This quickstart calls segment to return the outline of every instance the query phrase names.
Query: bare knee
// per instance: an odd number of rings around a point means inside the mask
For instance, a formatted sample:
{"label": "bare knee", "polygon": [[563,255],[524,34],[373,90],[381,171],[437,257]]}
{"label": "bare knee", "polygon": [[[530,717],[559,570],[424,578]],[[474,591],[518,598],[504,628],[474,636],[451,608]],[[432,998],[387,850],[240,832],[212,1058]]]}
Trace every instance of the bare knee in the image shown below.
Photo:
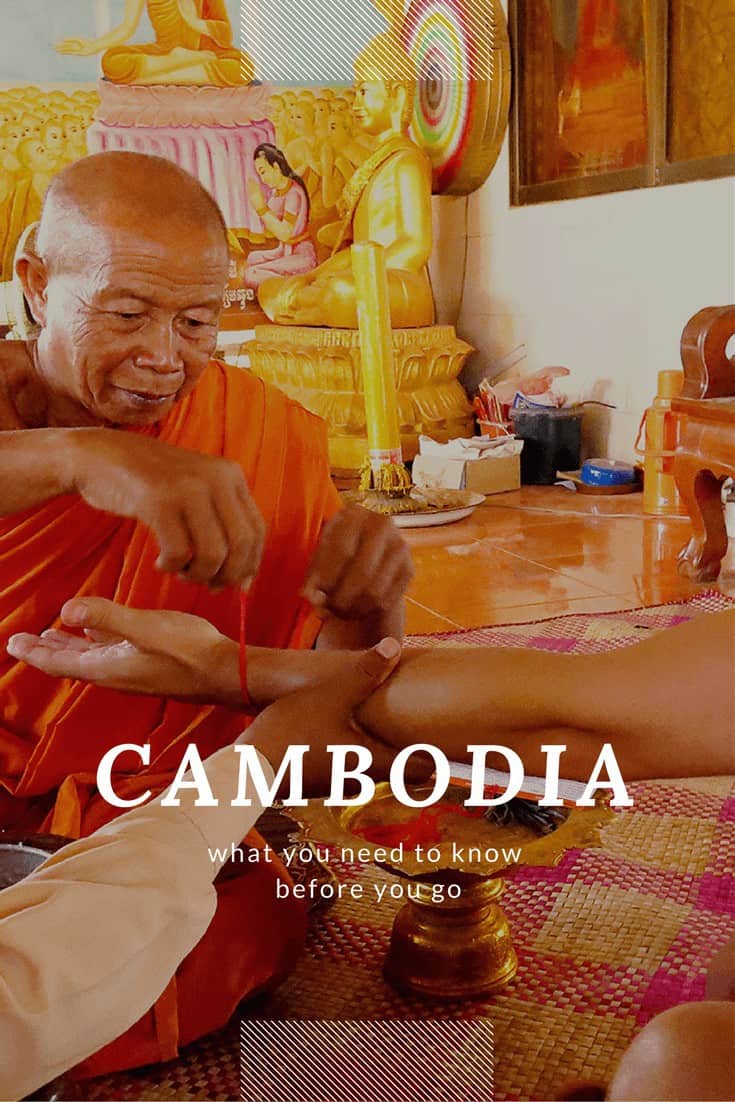
{"label": "bare knee", "polygon": [[732,1099],[735,1082],[735,1005],[727,1002],[701,1002],[674,1007],[653,1019],[638,1035],[623,1055],[612,1082],[608,1096],[610,1102],[705,1102]]}

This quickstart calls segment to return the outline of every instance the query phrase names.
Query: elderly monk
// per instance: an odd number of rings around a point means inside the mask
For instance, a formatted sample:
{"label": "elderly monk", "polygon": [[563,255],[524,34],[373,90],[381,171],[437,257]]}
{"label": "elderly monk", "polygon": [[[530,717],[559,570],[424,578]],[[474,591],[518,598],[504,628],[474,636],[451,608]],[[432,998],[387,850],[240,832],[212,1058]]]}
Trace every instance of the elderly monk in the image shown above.
{"label": "elderly monk", "polygon": [[[64,599],[93,595],[140,607],[197,613],[230,638],[237,637],[241,587],[247,587],[247,641],[271,648],[332,647],[368,647],[386,635],[403,635],[402,593],[412,572],[406,549],[390,522],[358,509],[341,510],[330,477],[322,422],[249,374],[212,360],[228,264],[224,223],[212,199],[193,178],[168,161],[127,153],[108,153],[80,160],[56,176],[49,189],[36,239],[17,264],[26,298],[41,331],[37,343],[6,342],[0,348],[0,779],[0,826],[79,837],[89,833],[117,814],[95,791],[96,766],[109,747],[130,742],[151,744],[151,768],[141,769],[138,756],[119,757],[115,787],[124,798],[162,790],[173,776],[186,742],[196,742],[203,757],[235,739],[244,723],[237,711],[159,697],[130,696],[71,680],[56,682],[4,655],[4,643],[15,631],[53,629]],[[150,1016],[82,1069],[90,1074],[174,1056],[178,1045],[222,1024],[243,997],[286,971],[302,941],[305,917],[299,905],[274,902],[275,866],[261,863],[218,885],[219,907],[208,932]]]}

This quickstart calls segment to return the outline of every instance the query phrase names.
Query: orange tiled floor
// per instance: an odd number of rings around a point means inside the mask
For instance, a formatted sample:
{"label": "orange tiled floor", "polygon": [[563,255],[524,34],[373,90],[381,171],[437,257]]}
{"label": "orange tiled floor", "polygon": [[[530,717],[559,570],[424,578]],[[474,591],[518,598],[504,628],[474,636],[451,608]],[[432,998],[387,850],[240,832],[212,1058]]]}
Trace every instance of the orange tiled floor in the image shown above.
{"label": "orange tiled floor", "polygon": [[[677,574],[676,557],[690,536],[688,519],[644,517],[641,494],[612,497],[581,496],[559,487],[524,487],[520,491],[492,496],[467,519],[448,526],[406,531],[417,573],[409,593],[407,630],[411,633],[427,633],[529,620],[575,612],[602,612],[662,603],[688,596],[710,586],[698,586]],[[715,588],[735,597],[735,569],[726,565]]]}

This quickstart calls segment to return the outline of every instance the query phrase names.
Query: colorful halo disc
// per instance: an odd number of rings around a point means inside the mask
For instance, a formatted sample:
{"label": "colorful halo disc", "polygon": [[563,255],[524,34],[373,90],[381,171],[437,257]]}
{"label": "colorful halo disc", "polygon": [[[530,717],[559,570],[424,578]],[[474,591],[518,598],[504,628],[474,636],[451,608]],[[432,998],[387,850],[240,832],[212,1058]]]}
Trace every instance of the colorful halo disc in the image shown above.
{"label": "colorful halo disc", "polygon": [[419,74],[411,133],[414,139],[427,151],[432,163],[434,193],[467,194],[482,184],[496,161],[506,128],[510,93],[510,59],[506,24],[498,0],[411,0],[402,28],[403,43],[416,63]]}

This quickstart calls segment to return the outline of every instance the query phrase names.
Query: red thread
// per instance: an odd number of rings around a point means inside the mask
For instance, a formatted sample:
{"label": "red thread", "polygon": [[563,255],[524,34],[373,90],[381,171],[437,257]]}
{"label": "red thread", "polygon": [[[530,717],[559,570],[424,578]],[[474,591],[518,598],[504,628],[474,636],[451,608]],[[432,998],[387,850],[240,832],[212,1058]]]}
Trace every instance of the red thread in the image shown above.
{"label": "red thread", "polygon": [[253,703],[248,692],[247,677],[246,621],[247,597],[245,593],[241,591],[240,600],[240,619],[239,624],[240,628],[239,639],[239,662],[240,684],[243,708],[246,710],[252,709]]}

